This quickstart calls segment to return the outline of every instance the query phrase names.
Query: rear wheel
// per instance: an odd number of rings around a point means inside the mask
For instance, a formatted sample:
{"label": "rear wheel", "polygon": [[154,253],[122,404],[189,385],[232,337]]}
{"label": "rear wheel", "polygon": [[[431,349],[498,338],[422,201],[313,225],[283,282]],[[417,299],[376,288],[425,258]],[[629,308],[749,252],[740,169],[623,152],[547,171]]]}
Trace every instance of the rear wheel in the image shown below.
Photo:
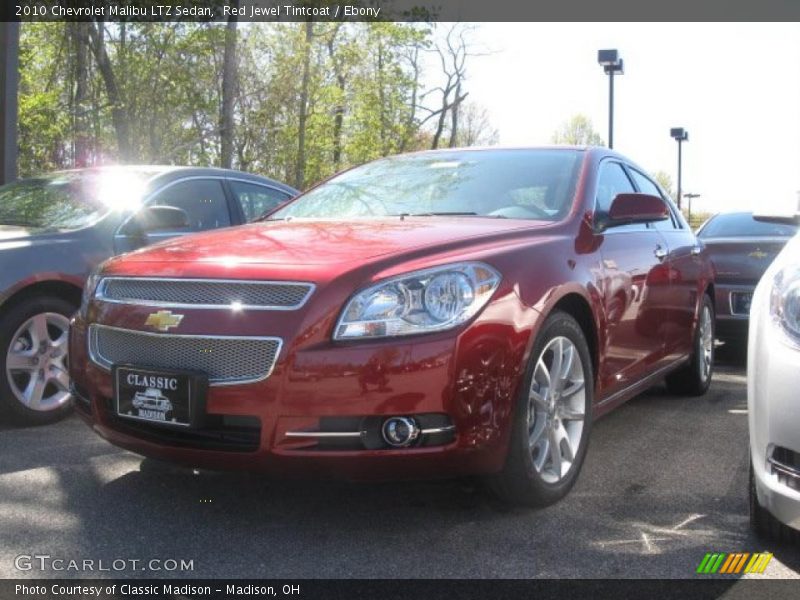
{"label": "rear wheel", "polygon": [[705,394],[711,382],[713,372],[714,356],[714,310],[712,301],[708,295],[704,295],[694,339],[692,356],[685,366],[669,374],[666,378],[667,388],[671,393],[692,396],[699,396]]}
{"label": "rear wheel", "polygon": [[4,359],[0,372],[0,407],[17,422],[34,425],[54,422],[69,413],[71,406],[68,369],[68,341],[69,319],[77,308],[65,300],[52,297],[39,297],[17,305],[0,319],[0,355]]}
{"label": "rear wheel", "polygon": [[565,496],[574,484],[584,460],[591,426],[591,410],[593,394],[592,365],[585,336],[575,319],[563,312],[555,312],[545,322],[534,346],[526,376],[514,413],[509,450],[504,470],[490,479],[490,485],[500,498],[512,504],[532,506],[541,506],[553,503]]}

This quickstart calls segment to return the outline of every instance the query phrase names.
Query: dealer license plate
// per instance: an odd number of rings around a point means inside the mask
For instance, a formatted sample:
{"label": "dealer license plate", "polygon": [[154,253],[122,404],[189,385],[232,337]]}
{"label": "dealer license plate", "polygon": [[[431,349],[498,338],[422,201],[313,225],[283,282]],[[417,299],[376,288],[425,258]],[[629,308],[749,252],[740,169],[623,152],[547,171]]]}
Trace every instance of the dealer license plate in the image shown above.
{"label": "dealer license plate", "polygon": [[145,368],[125,365],[118,365],[113,368],[114,382],[114,395],[116,411],[119,417],[174,426],[189,427],[194,423],[198,415],[200,399],[205,390],[204,377],[196,373]]}

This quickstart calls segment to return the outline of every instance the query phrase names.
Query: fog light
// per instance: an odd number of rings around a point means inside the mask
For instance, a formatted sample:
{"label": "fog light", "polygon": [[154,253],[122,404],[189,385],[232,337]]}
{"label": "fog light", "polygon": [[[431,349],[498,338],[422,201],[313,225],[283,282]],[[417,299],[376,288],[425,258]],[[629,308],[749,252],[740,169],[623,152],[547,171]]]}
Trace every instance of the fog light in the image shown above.
{"label": "fog light", "polygon": [[386,420],[382,427],[382,435],[387,444],[396,447],[402,447],[407,446],[417,439],[420,433],[420,429],[416,423],[412,418],[404,417],[391,417]]}

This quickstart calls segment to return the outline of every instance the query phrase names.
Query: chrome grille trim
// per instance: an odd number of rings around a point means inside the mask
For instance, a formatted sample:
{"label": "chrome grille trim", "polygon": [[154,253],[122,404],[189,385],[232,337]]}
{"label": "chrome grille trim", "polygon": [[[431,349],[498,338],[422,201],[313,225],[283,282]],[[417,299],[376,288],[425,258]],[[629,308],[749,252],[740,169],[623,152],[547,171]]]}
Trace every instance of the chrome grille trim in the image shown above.
{"label": "chrome grille trim", "polygon": [[777,476],[778,481],[796,491],[800,491],[800,468],[797,454],[788,448],[773,446],[769,451],[767,459],[767,463],[771,468],[772,474]]}
{"label": "chrome grille trim", "polygon": [[315,289],[315,285],[307,282],[196,278],[118,277],[103,277],[95,291],[95,299],[109,303],[158,307],[205,309],[226,309],[287,311],[296,310],[304,306]]}
{"label": "chrome grille trim", "polygon": [[[291,438],[358,438],[367,435],[367,431],[350,432],[312,431],[286,431],[284,437]],[[419,430],[421,435],[428,435],[455,432],[455,425],[448,426],[423,429]]]}
{"label": "chrome grille trim", "polygon": [[[125,363],[156,369],[183,369],[207,372],[210,386],[226,386],[247,384],[266,380],[272,373],[282,348],[283,340],[277,337],[162,334],[120,328],[97,324],[90,324],[88,334],[88,346],[90,361],[109,372],[114,364]],[[256,352],[251,361],[253,368],[242,370],[242,362],[230,354],[230,345],[238,343],[255,346]],[[101,336],[117,335],[117,344],[124,344],[126,354],[117,350],[114,356],[107,356],[109,349],[102,346],[115,343],[108,339],[102,340]],[[209,345],[219,347],[220,352],[214,356],[212,352],[204,356],[198,352],[203,349],[207,349]],[[188,356],[194,348],[198,353],[194,358]],[[137,352],[136,341],[141,341],[141,350]],[[177,354],[176,358],[169,360],[170,353]],[[226,369],[232,365],[240,371]],[[167,344],[171,344],[174,348],[166,349]]]}

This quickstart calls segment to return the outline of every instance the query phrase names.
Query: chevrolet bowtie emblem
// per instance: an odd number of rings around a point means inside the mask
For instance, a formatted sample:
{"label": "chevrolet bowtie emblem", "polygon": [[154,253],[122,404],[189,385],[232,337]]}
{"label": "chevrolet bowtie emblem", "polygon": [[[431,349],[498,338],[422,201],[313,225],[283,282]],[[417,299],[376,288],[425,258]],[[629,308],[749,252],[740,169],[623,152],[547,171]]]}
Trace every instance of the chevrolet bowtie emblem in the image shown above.
{"label": "chevrolet bowtie emblem", "polygon": [[146,326],[151,326],[160,331],[166,331],[179,325],[184,317],[184,315],[174,314],[170,311],[163,310],[149,315],[145,323]]}
{"label": "chevrolet bowtie emblem", "polygon": [[749,256],[757,259],[761,259],[765,258],[769,255],[759,249],[756,249],[756,250],[750,253]]}

